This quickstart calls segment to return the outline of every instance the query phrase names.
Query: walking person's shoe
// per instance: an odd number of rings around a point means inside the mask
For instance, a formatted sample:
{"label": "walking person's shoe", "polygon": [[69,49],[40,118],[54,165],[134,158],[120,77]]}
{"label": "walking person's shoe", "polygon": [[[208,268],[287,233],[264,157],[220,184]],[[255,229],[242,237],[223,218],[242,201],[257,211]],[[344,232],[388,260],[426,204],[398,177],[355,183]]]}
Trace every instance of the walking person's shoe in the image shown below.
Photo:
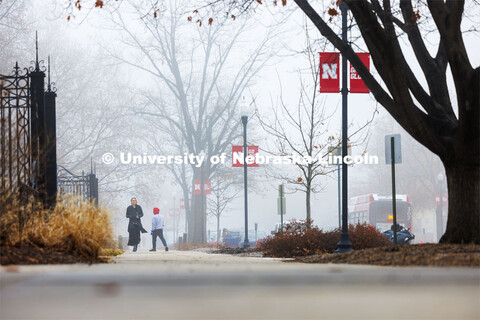
{"label": "walking person's shoe", "polygon": [[137,250],[137,245],[134,245],[133,250],[133,252],[136,252]]}
{"label": "walking person's shoe", "polygon": [[157,250],[154,248],[148,251],[152,252],[155,252]]}
{"label": "walking person's shoe", "polygon": [[165,251],[169,251],[168,247],[165,247]]}

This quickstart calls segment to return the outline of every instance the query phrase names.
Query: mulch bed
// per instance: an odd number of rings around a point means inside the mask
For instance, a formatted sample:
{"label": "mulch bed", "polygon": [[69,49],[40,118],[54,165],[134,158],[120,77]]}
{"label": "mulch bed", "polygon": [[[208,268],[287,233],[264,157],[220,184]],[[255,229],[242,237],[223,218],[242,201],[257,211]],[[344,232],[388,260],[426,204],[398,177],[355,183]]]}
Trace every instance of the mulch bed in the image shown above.
{"label": "mulch bed", "polygon": [[25,246],[21,247],[0,247],[0,265],[21,265],[44,264],[59,264],[90,263],[104,262],[102,257],[95,260],[89,259],[66,252],[62,252],[61,250],[54,248],[41,248],[33,246]]}
{"label": "mulch bed", "polygon": [[255,247],[247,248],[238,248],[224,247],[213,251],[210,253],[219,254],[229,254],[244,257],[264,257],[264,253],[259,250],[259,249]]}
{"label": "mulch bed", "polygon": [[458,244],[418,244],[416,245],[404,245],[392,247],[384,247],[364,249],[347,253],[337,254],[333,253],[302,257],[298,257],[293,261],[308,263],[332,263],[359,264],[389,266],[425,266],[448,267],[480,267],[480,245],[476,245],[470,244],[466,245]]}
{"label": "mulch bed", "polygon": [[[449,267],[480,267],[480,245],[440,244],[420,244],[416,245],[405,245],[393,247],[385,247],[365,249],[341,254],[325,254],[295,258],[294,262],[313,263],[335,263],[358,264],[389,266],[426,266]],[[40,248],[32,246],[22,247],[0,247],[0,265],[56,264],[91,263],[106,262],[105,258],[100,257],[95,261],[51,248]],[[264,255],[255,248],[221,248],[211,253],[228,254],[257,257]]]}
{"label": "mulch bed", "polygon": [[254,247],[250,248],[239,248],[227,247],[223,247],[216,250],[212,251],[212,253],[219,254],[233,254],[237,255],[247,253],[252,253],[259,252],[259,250],[258,249]]}
{"label": "mulch bed", "polygon": [[[390,266],[425,266],[448,267],[480,267],[480,245],[468,244],[416,244],[414,245],[404,245],[388,247],[381,247],[358,250],[348,253],[337,254],[331,253],[310,256],[296,257],[292,260],[286,262],[318,263],[355,264]],[[211,252],[221,254],[231,254],[239,256],[261,257],[265,255],[256,248],[220,248]]]}

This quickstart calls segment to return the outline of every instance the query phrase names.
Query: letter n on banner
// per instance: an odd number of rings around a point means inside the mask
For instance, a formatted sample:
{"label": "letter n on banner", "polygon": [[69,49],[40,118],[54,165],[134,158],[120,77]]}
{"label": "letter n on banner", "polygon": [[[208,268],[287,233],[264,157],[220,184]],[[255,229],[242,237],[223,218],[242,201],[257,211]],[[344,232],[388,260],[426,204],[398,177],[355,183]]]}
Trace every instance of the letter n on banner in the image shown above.
{"label": "letter n on banner", "polygon": [[340,72],[339,57],[339,53],[333,52],[320,52],[320,92],[325,93],[336,93],[340,92]]}
{"label": "letter n on banner", "polygon": [[232,167],[243,167],[243,147],[241,146],[234,146],[236,145],[232,146]]}
{"label": "letter n on banner", "polygon": [[199,180],[194,180],[194,190],[193,190],[195,195],[200,195],[201,193],[201,181]]}
{"label": "letter n on banner", "polygon": [[[370,91],[356,71],[354,67],[350,64],[350,92],[353,93],[369,93]],[[369,71],[370,69],[370,58],[369,60],[370,54],[368,53],[357,53],[358,56],[367,68]]]}
{"label": "letter n on banner", "polygon": [[[243,167],[243,146],[237,146],[233,145],[232,148],[232,167]],[[258,152],[258,146],[247,146],[247,156],[251,156],[255,157],[255,156]],[[250,167],[258,167],[258,163],[254,162],[252,163],[248,163],[247,161],[247,166]]]}

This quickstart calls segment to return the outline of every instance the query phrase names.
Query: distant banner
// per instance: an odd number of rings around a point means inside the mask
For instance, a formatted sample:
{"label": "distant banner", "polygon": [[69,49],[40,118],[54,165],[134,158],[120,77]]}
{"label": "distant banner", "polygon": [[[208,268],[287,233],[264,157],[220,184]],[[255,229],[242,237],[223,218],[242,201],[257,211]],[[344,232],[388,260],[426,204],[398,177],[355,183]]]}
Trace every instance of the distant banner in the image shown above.
{"label": "distant banner", "polygon": [[[448,205],[448,194],[443,194],[442,197],[442,204],[444,205]],[[440,203],[440,195],[438,194],[436,194],[435,199],[437,205],[441,204]]]}
{"label": "distant banner", "polygon": [[201,193],[201,181],[199,180],[194,180],[194,194],[196,195],[200,195]]}
{"label": "distant banner", "polygon": [[[201,181],[199,180],[194,180],[194,194],[197,195],[201,195]],[[211,194],[211,181],[209,180],[204,180],[204,187],[203,191],[205,195],[207,194]]]}
{"label": "distant banner", "polygon": [[[356,71],[356,70],[350,63],[350,93],[369,93],[370,91]],[[369,70],[370,70],[370,54],[368,53],[357,53],[357,54],[360,59]]]}
{"label": "distant banner", "polygon": [[325,93],[336,93],[340,92],[340,72],[339,57],[339,53],[333,52],[320,52],[320,92]]}
{"label": "distant banner", "polygon": [[[233,145],[232,148],[232,167],[243,167],[243,146],[237,146]],[[255,157],[255,156],[258,152],[258,146],[248,146],[247,149],[247,157],[250,156]],[[258,167],[258,163],[256,163],[253,159],[253,163],[248,163],[248,158],[247,161],[247,166],[250,167]]]}
{"label": "distant banner", "polygon": [[205,180],[204,183],[204,194],[211,194],[211,180]]}

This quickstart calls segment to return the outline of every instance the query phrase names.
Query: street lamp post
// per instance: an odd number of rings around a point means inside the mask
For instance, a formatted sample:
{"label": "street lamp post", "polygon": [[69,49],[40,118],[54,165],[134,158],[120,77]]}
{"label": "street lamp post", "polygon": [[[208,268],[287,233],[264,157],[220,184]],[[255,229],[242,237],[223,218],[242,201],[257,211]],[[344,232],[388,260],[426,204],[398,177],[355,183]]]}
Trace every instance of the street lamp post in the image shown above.
{"label": "street lamp post", "polygon": [[248,112],[246,102],[244,96],[241,103],[241,119],[243,126],[243,151],[244,183],[244,199],[245,221],[245,231],[244,244],[244,248],[249,248],[248,229],[248,203],[247,180],[247,164],[246,160],[248,152],[247,145],[247,132]]}
{"label": "street lamp post", "polygon": [[[344,161],[348,151],[348,138],[347,134],[348,128],[348,117],[347,113],[348,109],[348,99],[347,76],[347,62],[346,58],[342,53],[342,133],[342,207],[342,229],[340,241],[337,244],[336,253],[341,253],[353,251],[351,242],[349,238],[348,227],[348,174],[347,165]],[[348,7],[345,1],[342,1],[340,5],[342,16],[342,39],[345,44],[347,41],[347,15]]]}
{"label": "street lamp post", "polygon": [[444,177],[442,173],[440,172],[437,177],[438,182],[439,186],[439,205],[437,208],[437,217],[436,221],[437,227],[437,240],[438,242],[443,234],[443,187]]}

